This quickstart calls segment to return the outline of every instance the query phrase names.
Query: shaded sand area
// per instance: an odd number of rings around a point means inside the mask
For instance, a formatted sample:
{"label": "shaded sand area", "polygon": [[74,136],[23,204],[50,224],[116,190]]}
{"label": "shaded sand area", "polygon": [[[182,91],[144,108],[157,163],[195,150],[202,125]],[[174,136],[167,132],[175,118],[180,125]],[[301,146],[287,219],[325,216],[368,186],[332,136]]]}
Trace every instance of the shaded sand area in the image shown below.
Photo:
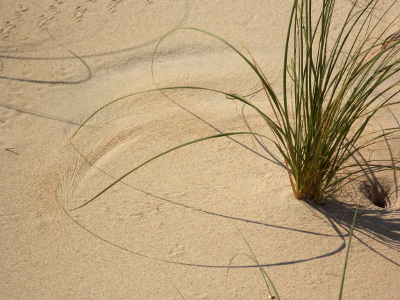
{"label": "shaded sand area", "polygon": [[[244,256],[233,257],[239,253],[252,254],[238,228],[275,284],[282,299],[336,299],[340,281],[347,237],[357,201],[361,196],[362,204],[350,254],[343,299],[397,299],[399,294],[400,254],[399,175],[389,171],[378,176],[385,189],[389,191],[390,207],[380,208],[372,205],[360,192],[358,184],[351,185],[324,206],[316,207],[294,198],[281,160],[270,141],[246,136],[210,140],[170,153],[132,174],[100,197],[81,209],[69,210],[85,202],[117,178],[152,156],[186,141],[221,132],[252,130],[270,136],[264,122],[253,111],[216,93],[187,90],[148,93],[126,98],[102,111],[73,136],[81,123],[101,106],[119,97],[138,91],[173,85],[195,85],[248,95],[261,86],[248,66],[226,46],[207,36],[189,30],[176,32],[162,42],[155,56],[155,84],[151,76],[151,56],[158,41],[167,31],[184,26],[198,27],[220,35],[240,47],[239,43],[222,21],[240,35],[271,82],[280,94],[284,38],[291,6],[287,1],[255,0],[202,2],[198,1],[120,0],[22,1],[2,0],[0,4],[0,72],[1,246],[0,299],[181,299],[174,286],[188,299],[268,299],[269,292],[254,262]],[[395,140],[370,150],[366,155],[383,157],[400,156],[400,141]],[[382,112],[374,123],[377,128],[398,126],[400,111],[398,107]],[[264,110],[270,111],[265,98],[260,92],[252,100]],[[338,16],[345,14],[351,2],[342,0],[337,3]],[[400,13],[398,4],[393,10],[393,15]]]}

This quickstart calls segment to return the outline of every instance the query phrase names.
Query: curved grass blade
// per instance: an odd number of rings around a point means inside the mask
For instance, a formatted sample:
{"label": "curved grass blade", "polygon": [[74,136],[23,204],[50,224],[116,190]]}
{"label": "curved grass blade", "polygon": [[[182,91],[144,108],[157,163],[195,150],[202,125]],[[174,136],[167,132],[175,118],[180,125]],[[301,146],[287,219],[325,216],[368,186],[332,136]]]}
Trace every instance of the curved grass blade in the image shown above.
{"label": "curved grass blade", "polygon": [[359,202],[356,208],[355,214],[354,215],[353,220],[350,231],[349,235],[348,242],[346,249],[346,253],[344,263],[339,291],[338,300],[341,300],[342,298],[343,291],[345,279],[346,272],[348,260],[349,253],[350,251],[351,241],[353,236],[353,232],[355,227],[356,222],[359,208],[360,204],[360,202]]}
{"label": "curved grass blade", "polygon": [[[228,276],[228,273],[230,269],[230,267],[233,261],[237,256],[242,255],[246,256],[247,257],[253,261],[258,267],[260,271],[263,276],[263,279],[265,283],[270,295],[276,297],[277,300],[281,300],[280,299],[279,295],[272,281],[265,270],[261,265],[257,259],[250,245],[245,237],[241,231],[237,226],[235,223],[233,223],[235,227],[236,227],[243,239],[250,250],[252,254],[252,256],[249,255],[245,253],[239,253],[233,256],[229,262],[226,276]],[[272,287],[273,293],[271,293],[270,286]]]}
{"label": "curved grass blade", "polygon": [[[154,81],[154,60],[155,54],[159,46],[164,39],[168,36],[174,32],[181,30],[191,30],[203,33],[212,37],[220,41],[226,45],[239,55],[252,69],[256,74],[261,81],[264,88],[266,89],[267,93],[272,100],[276,109],[278,107],[278,111],[281,115],[282,110],[281,105],[276,94],[275,93],[272,87],[259,68],[257,64],[252,62],[240,51],[234,46],[230,43],[221,37],[212,33],[198,28],[192,27],[181,27],[172,30],[167,33],[161,38],[157,44],[153,53],[151,65],[151,70],[153,79]],[[253,62],[254,60],[252,56]],[[246,49],[248,52],[247,48]]]}
{"label": "curved grass blade", "polygon": [[250,132],[230,132],[228,133],[222,133],[201,138],[188,142],[184,143],[180,145],[169,149],[147,160],[141,164],[134,168],[129,171],[114,181],[109,185],[89,200],[84,203],[76,208],[70,209],[70,211],[74,211],[87,205],[94,200],[100,196],[116,184],[122,180],[135,171],[154,160],[162,156],[179,149],[187,146],[193,144],[203,141],[227,136],[242,135],[254,135],[266,138],[268,139],[268,137],[256,133]]}
{"label": "curved grass blade", "polygon": [[271,119],[257,107],[248,100],[243,96],[235,93],[229,93],[209,88],[200,87],[194,86],[176,86],[174,87],[166,87],[151,89],[143,91],[132,93],[116,99],[104,105],[98,109],[87,118],[78,128],[72,135],[71,139],[73,139],[80,130],[83,127],[96,115],[101,111],[111,105],[126,98],[131,97],[142,94],[159,91],[172,90],[186,89],[197,90],[201,90],[213,92],[217,93],[222,94],[228,98],[238,100],[251,107],[257,111],[257,112],[273,129],[275,133],[281,133],[279,126]]}
{"label": "curved grass blade", "polygon": [[[265,120],[275,137],[274,143],[284,160],[295,198],[307,198],[319,204],[328,187],[334,187],[336,174],[349,160],[355,149],[361,150],[365,145],[357,146],[367,126],[374,115],[383,108],[400,102],[388,102],[399,93],[400,89],[393,91],[400,83],[394,76],[400,74],[400,59],[395,58],[400,52],[398,34],[392,34],[387,39],[382,38],[398,17],[396,18],[379,34],[377,39],[370,42],[377,30],[380,23],[390,10],[391,5],[376,22],[371,21],[378,1],[370,0],[360,10],[356,10],[357,4],[353,3],[338,34],[334,40],[332,49],[328,49],[329,33],[336,0],[326,0],[321,3],[321,10],[314,25],[315,14],[311,0],[295,0],[292,7],[286,39],[284,59],[283,90],[283,101],[280,102],[272,87],[244,43],[237,37],[246,50],[250,58],[223,38],[208,31],[192,27],[177,28],[165,34],[159,41],[154,50],[151,63],[152,76],[154,81],[154,60],[156,51],[163,40],[172,33],[181,30],[190,30],[203,33],[223,43],[240,56],[252,69],[260,81],[277,120],[273,120],[243,96],[235,93],[227,93],[207,88],[186,86],[158,88],[131,94],[114,100],[93,113],[77,130],[72,137],[97,113],[109,105],[127,97],[144,93],[172,89],[192,89],[205,90],[220,93],[229,98],[236,99],[253,108]],[[289,108],[288,81],[287,74],[291,78],[294,90],[293,108]],[[288,64],[290,51],[293,51],[292,63]],[[389,92],[392,93],[383,101],[379,100]],[[393,77],[395,82],[384,86]],[[373,107],[378,100],[379,104]]]}

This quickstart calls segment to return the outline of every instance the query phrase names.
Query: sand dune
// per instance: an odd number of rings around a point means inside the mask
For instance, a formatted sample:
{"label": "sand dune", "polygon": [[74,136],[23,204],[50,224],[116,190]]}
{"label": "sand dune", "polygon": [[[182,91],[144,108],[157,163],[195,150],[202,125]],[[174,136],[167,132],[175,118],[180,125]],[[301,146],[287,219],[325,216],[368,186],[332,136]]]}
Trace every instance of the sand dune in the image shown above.
{"label": "sand dune", "polygon": [[[71,211],[136,165],[171,147],[210,134],[249,129],[270,135],[262,119],[249,109],[218,94],[204,91],[180,90],[142,94],[127,98],[105,109],[73,135],[83,121],[101,106],[119,97],[158,86],[195,85],[247,94],[255,91],[260,85],[249,67],[225,46],[211,38],[194,31],[178,31],[163,41],[155,56],[155,84],[151,75],[151,57],[158,42],[166,32],[178,27],[191,26],[211,31],[240,46],[222,20],[241,37],[280,94],[284,40],[291,3],[270,0],[216,1],[204,3],[197,1],[120,0],[24,1],[2,0],[0,6],[0,156],[2,168],[0,184],[1,256],[0,299],[181,299],[173,284],[188,299],[262,299],[267,299],[269,293],[256,266],[245,256],[236,257],[228,274],[227,267],[237,253],[251,253],[237,228],[241,231],[274,282],[282,299],[335,299],[339,287],[347,237],[355,207],[355,199],[363,198],[349,262],[343,299],[396,299],[400,293],[398,281],[400,257],[398,173],[384,172],[379,178],[388,191],[392,206],[385,208],[374,207],[353,184],[324,206],[314,207],[293,197],[287,175],[277,151],[267,139],[256,140],[249,135],[205,141],[166,155],[127,177],[100,197],[81,209]],[[375,122],[384,126],[398,126],[399,107],[381,114]],[[351,1],[338,1],[338,18],[347,11]],[[387,145],[371,150],[370,155],[389,156]],[[268,112],[268,107],[263,95],[259,94],[252,99]],[[398,139],[390,144],[394,156],[400,157]],[[393,8],[393,17],[400,12],[398,5]]]}

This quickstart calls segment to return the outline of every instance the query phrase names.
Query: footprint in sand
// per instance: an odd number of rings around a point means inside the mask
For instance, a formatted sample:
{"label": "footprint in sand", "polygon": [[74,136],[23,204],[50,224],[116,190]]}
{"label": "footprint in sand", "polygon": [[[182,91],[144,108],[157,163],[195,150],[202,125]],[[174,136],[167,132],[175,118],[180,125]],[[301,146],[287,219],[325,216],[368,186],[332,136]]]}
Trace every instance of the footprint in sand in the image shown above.
{"label": "footprint in sand", "polygon": [[29,10],[28,6],[20,4],[19,4],[16,9],[15,11],[15,15],[18,17],[22,17],[23,13],[27,12]]}
{"label": "footprint in sand", "polygon": [[23,96],[23,92],[20,86],[16,82],[12,82],[7,85],[5,84],[0,84],[0,90],[7,91],[7,94],[5,93],[2,95],[6,96],[1,100],[0,105],[0,127],[6,126],[10,122],[23,115],[22,111],[25,109],[27,103]]}
{"label": "footprint in sand", "polygon": [[109,11],[112,12],[116,12],[116,7],[119,2],[121,2],[121,0],[111,0],[111,1],[108,5],[108,7],[107,5]]}
{"label": "footprint in sand", "polygon": [[55,5],[50,5],[48,8],[51,14],[58,14],[60,12],[57,6]]}
{"label": "footprint in sand", "polygon": [[42,29],[46,29],[50,23],[50,22],[54,17],[50,15],[46,15],[48,14],[44,15],[41,15],[39,18],[38,25],[39,29],[44,30]]}
{"label": "footprint in sand", "polygon": [[168,257],[175,257],[181,255],[183,255],[186,251],[183,245],[179,244],[175,244],[168,252]]}
{"label": "footprint in sand", "polygon": [[17,23],[23,19],[23,15],[29,10],[28,6],[20,4],[18,5],[17,5],[15,9],[14,16],[12,19],[7,21],[3,24],[0,23],[0,35],[3,39],[8,38],[11,34],[13,30],[13,29],[17,27]]}
{"label": "footprint in sand", "polygon": [[11,32],[16,26],[15,22],[13,21],[7,21],[4,26],[1,27],[0,30],[1,37],[4,39],[9,37],[11,33]]}
{"label": "footprint in sand", "polygon": [[82,21],[85,14],[87,10],[87,7],[83,6],[77,6],[74,10],[73,14],[73,18],[78,22]]}
{"label": "footprint in sand", "polygon": [[75,70],[73,68],[69,67],[62,66],[58,68],[50,75],[56,80],[63,81],[73,81],[74,77],[75,73],[74,75]]}

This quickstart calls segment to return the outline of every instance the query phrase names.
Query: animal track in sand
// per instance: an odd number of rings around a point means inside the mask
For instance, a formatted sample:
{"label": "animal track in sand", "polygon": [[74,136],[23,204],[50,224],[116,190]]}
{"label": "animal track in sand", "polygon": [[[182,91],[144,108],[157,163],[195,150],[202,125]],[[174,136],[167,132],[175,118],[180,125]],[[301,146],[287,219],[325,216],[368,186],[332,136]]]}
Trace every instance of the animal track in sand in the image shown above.
{"label": "animal track in sand", "polygon": [[87,8],[86,6],[82,6],[78,5],[80,6],[76,6],[73,13],[73,18],[78,22],[82,21],[87,10]]}
{"label": "animal track in sand", "polygon": [[1,38],[5,39],[9,37],[17,26],[17,23],[23,18],[23,14],[29,10],[28,6],[19,4],[15,9],[14,16],[13,18],[7,21],[3,24],[0,23],[0,32]]}
{"label": "animal track in sand", "polygon": [[117,4],[121,2],[121,0],[111,0],[107,7],[109,8],[107,9],[111,12],[116,12],[116,8]]}
{"label": "animal track in sand", "polygon": [[49,11],[53,14],[58,14],[60,12],[57,6],[54,5],[50,5],[49,7]]}
{"label": "animal track in sand", "polygon": [[49,5],[45,11],[47,12],[46,14],[42,14],[39,18],[39,23],[38,25],[40,29],[46,29],[51,22],[54,18],[54,16],[60,13],[59,5],[63,3],[64,2],[55,0],[58,5]]}
{"label": "animal track in sand", "polygon": [[42,29],[47,29],[50,22],[54,17],[50,15],[44,14],[39,17],[38,25],[39,29],[44,30]]}
{"label": "animal track in sand", "polygon": [[11,82],[6,85],[6,83],[0,84],[0,90],[8,92],[3,93],[3,97],[0,103],[0,126],[6,126],[10,122],[23,115],[21,111],[26,105],[27,103],[24,97],[21,87],[15,82]]}
{"label": "animal track in sand", "polygon": [[23,14],[29,10],[28,6],[20,4],[19,4],[15,10],[15,13],[16,19],[22,18]]}
{"label": "animal track in sand", "polygon": [[176,243],[168,252],[168,256],[171,257],[175,257],[181,255],[183,255],[186,251],[183,245]]}
{"label": "animal track in sand", "polygon": [[11,32],[16,26],[15,21],[11,20],[11,21],[4,22],[6,23],[1,27],[0,28],[0,33],[2,38],[5,39],[9,37],[11,33]]}
{"label": "animal track in sand", "polygon": [[60,67],[55,69],[54,73],[51,75],[55,80],[59,80],[66,81],[73,80],[75,73],[74,75],[75,70],[69,66],[62,66]]}

